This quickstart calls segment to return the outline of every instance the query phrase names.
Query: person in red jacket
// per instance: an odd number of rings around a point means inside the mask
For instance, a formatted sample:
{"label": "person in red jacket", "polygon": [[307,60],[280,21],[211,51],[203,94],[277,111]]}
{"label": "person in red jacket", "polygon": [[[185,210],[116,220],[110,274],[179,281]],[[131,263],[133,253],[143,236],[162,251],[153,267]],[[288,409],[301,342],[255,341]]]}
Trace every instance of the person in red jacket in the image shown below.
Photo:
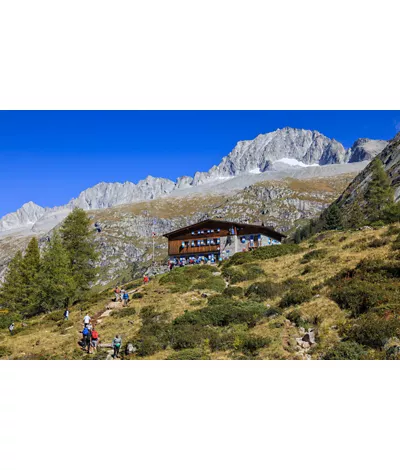
{"label": "person in red jacket", "polygon": [[146,274],[143,278],[144,285],[145,283],[146,285],[149,281],[149,278]]}
{"label": "person in red jacket", "polygon": [[97,350],[98,343],[99,339],[99,335],[95,327],[94,326],[92,331],[91,338],[91,345],[94,350]]}

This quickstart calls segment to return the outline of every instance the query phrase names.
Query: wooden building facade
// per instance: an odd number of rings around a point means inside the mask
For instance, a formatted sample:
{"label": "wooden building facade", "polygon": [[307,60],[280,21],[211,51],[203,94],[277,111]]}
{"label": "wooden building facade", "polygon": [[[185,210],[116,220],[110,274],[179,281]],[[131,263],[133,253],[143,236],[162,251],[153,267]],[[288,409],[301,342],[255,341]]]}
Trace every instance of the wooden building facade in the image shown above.
{"label": "wooden building facade", "polygon": [[201,259],[213,262],[226,258],[237,252],[255,249],[261,246],[265,246],[279,244],[285,236],[269,227],[261,225],[247,224],[209,219],[165,234],[164,235],[168,240],[168,255],[170,259],[176,262],[183,260],[192,262]]}

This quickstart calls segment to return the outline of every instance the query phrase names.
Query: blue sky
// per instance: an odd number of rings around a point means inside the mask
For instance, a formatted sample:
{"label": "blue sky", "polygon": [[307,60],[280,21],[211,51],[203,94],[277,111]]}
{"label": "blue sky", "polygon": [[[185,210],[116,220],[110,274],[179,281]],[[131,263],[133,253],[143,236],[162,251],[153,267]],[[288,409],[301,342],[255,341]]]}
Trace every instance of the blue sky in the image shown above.
{"label": "blue sky", "polygon": [[227,155],[239,140],[252,139],[261,133],[266,133],[286,126],[317,130],[329,137],[339,140],[347,148],[358,138],[391,139],[400,129],[400,111],[146,111],[39,111],[0,111],[0,158],[2,162],[0,176],[0,216],[17,209],[23,204],[31,200],[42,206],[51,206],[64,204],[84,190],[102,181],[111,182],[138,181],[149,174],[173,179],[183,175],[193,175],[197,170],[204,171],[220,161],[223,156]]}

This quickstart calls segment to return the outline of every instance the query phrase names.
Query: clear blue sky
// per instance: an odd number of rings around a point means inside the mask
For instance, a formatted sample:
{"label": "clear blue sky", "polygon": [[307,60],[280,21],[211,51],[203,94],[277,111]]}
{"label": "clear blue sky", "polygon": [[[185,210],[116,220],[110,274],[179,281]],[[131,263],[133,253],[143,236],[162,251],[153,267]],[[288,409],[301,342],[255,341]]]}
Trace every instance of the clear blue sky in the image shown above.
{"label": "clear blue sky", "polygon": [[32,200],[42,206],[63,205],[84,190],[102,181],[111,182],[138,181],[149,174],[173,179],[183,175],[193,175],[197,170],[204,171],[220,161],[223,156],[227,155],[239,140],[252,139],[261,133],[265,133],[287,126],[316,130],[349,146],[358,138],[391,139],[400,128],[400,111],[182,111],[133,112],[109,111],[98,112],[86,111],[68,111],[16,112],[0,111],[0,157],[2,162],[0,176],[0,216],[17,209],[24,203]]}

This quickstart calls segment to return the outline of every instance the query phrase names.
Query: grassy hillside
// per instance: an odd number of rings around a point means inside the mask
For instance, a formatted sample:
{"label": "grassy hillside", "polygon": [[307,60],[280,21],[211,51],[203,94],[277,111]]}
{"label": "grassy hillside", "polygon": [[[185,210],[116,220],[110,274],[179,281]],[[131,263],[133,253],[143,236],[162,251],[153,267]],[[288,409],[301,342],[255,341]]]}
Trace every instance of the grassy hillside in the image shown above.
{"label": "grassy hillside", "polygon": [[106,359],[108,350],[103,348],[90,356],[78,347],[83,315],[87,312],[98,321],[97,325],[102,343],[110,343],[116,333],[122,334],[124,346],[130,341],[137,351],[125,359],[389,359],[396,358],[400,349],[400,254],[400,228],[399,224],[381,228],[345,232],[339,231],[325,232],[299,245],[285,245],[263,248],[251,253],[241,253],[217,267],[203,266],[180,268],[152,279],[149,285],[141,286],[139,280],[127,286],[133,297],[128,308],[114,308],[111,291],[94,294],[91,300],[72,309],[70,320],[65,322],[60,311],[16,322],[15,335],[11,337],[7,329],[9,319],[6,312],[0,313],[0,356],[4,359]]}

